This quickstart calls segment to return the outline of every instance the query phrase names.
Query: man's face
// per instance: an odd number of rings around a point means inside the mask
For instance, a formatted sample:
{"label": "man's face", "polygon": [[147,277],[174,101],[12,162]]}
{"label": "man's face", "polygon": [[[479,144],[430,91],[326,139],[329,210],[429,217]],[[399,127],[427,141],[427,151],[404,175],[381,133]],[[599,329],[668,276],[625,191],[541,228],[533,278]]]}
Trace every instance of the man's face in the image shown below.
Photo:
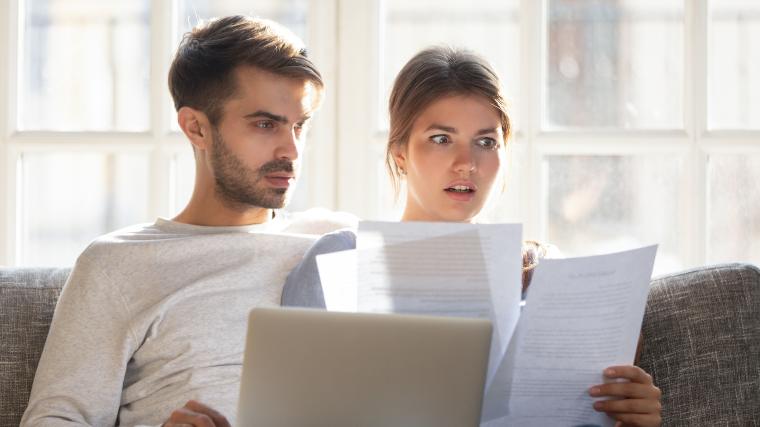
{"label": "man's face", "polygon": [[319,90],[310,82],[276,75],[250,66],[240,66],[234,73],[237,83],[235,95],[225,103],[219,124],[212,129],[213,142],[209,158],[214,177],[215,192],[227,203],[242,209],[251,207],[282,208],[288,202],[300,170],[300,161],[310,117],[318,104]]}

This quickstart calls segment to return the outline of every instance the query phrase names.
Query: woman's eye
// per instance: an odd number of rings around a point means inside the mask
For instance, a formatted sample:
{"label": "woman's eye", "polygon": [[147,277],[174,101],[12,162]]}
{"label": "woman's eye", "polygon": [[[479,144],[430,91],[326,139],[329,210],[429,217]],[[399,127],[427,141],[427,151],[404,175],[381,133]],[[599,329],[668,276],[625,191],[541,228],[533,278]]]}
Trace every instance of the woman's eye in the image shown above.
{"label": "woman's eye", "polygon": [[495,139],[491,138],[482,138],[477,140],[476,139],[476,144],[481,147],[487,149],[494,149],[498,148],[499,144],[498,143]]}
{"label": "woman's eye", "polygon": [[438,144],[440,145],[449,143],[450,141],[449,137],[446,135],[435,135],[430,137],[430,139],[433,143]]}

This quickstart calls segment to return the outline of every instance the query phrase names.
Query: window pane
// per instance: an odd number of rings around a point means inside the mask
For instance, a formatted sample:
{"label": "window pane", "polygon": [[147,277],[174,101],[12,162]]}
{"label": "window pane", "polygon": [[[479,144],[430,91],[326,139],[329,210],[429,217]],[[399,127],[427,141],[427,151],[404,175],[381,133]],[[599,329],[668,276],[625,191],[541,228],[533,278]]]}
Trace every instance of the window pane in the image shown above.
{"label": "window pane", "polygon": [[721,128],[756,129],[760,128],[760,4],[755,0],[723,0],[711,2],[710,55],[710,84],[709,121],[711,128]]}
{"label": "window pane", "polygon": [[381,104],[378,109],[380,129],[388,129],[387,104],[394,79],[405,63],[418,51],[432,45],[447,45],[470,49],[484,56],[493,65],[500,77],[508,99],[512,105],[519,92],[518,74],[520,57],[519,40],[519,0],[492,0],[478,1],[476,8],[471,0],[451,0],[444,2],[433,0],[412,1],[404,0],[385,0],[384,5],[384,23],[381,65]]}
{"label": "window pane", "polygon": [[710,263],[745,261],[760,265],[760,184],[760,155],[727,155],[711,155],[709,162],[709,192],[707,258]]}
{"label": "window pane", "polygon": [[149,127],[149,61],[150,55],[149,4],[147,0],[124,0],[104,2],[97,0],[29,0],[24,3],[23,41],[20,54],[21,67],[19,91],[19,125],[20,130],[97,131],[146,131]]}
{"label": "window pane", "polygon": [[20,222],[21,226],[19,264],[25,266],[71,266],[79,254],[93,238],[119,228],[139,222],[149,221],[147,203],[149,191],[149,160],[145,154],[121,154],[45,152],[41,153],[24,153],[18,162],[21,169],[20,198]]}
{"label": "window pane", "polygon": [[174,214],[178,213],[186,206],[190,199],[194,188],[195,172],[195,161],[192,149],[188,148],[187,150],[177,154],[172,158],[172,171],[170,188],[172,193],[172,202],[171,213]]}
{"label": "window pane", "polygon": [[645,128],[681,128],[683,124],[682,114],[683,74],[683,0],[550,0],[548,4],[547,101],[544,122],[549,128],[576,127],[635,129]]}
{"label": "window pane", "polygon": [[558,246],[565,256],[579,256],[623,250],[654,243],[660,244],[654,269],[657,274],[681,269],[683,266],[679,258],[678,219],[679,206],[678,186],[682,160],[669,156],[642,155],[638,156],[550,156],[543,162],[547,228],[546,240]]}
{"label": "window pane", "polygon": [[245,15],[264,18],[273,20],[283,25],[292,31],[304,41],[308,43],[308,0],[179,0],[177,7],[178,30],[176,42],[178,43],[184,33],[189,31],[202,20],[231,15]]}

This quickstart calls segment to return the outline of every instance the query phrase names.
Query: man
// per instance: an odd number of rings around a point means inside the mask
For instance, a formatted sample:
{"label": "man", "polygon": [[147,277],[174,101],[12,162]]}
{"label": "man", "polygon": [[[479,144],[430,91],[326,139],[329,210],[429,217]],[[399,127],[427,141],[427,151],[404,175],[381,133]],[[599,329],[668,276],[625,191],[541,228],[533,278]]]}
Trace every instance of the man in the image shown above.
{"label": "man", "polygon": [[177,423],[201,425],[224,425],[235,416],[248,310],[257,305],[278,305],[284,278],[315,239],[300,232],[322,233],[350,224],[343,222],[309,222],[276,210],[286,204],[299,170],[299,161],[310,118],[319,105],[323,89],[321,77],[295,36],[275,23],[236,16],[220,19],[196,28],[183,39],[169,72],[169,85],[178,114],[179,125],[193,146],[196,162],[196,178],[193,196],[185,209],[173,220],[159,219],[154,223],[131,227],[99,238],[81,254],[61,295],[38,368],[30,400],[21,425],[153,425]]}

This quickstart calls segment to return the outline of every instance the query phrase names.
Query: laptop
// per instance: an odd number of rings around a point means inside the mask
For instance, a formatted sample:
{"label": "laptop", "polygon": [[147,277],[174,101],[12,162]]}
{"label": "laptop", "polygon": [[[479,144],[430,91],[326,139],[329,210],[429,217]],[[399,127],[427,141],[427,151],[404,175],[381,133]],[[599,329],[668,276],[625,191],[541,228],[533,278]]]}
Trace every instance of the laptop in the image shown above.
{"label": "laptop", "polygon": [[386,314],[344,313],[292,308],[255,308],[250,313],[242,373],[237,425],[243,427],[315,426],[336,427],[378,427],[399,426],[462,427],[479,425],[491,337],[490,320]]}

